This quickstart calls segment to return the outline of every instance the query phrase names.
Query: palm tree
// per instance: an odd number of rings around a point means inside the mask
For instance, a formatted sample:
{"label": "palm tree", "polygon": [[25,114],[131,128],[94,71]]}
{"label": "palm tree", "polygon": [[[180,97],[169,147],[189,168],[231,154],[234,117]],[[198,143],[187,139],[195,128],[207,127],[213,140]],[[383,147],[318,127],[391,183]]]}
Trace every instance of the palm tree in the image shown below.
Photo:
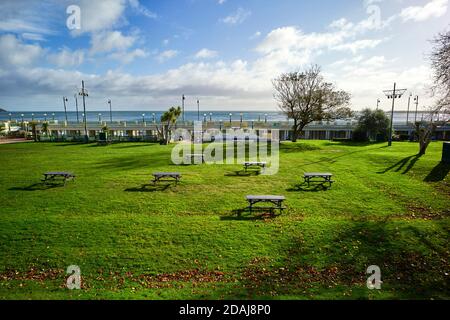
{"label": "palm tree", "polygon": [[180,107],[179,106],[177,107],[172,107],[166,112],[161,116],[161,125],[157,127],[158,135],[160,139],[160,144],[167,145],[170,143],[171,137],[171,133],[173,126],[176,123],[182,112]]}

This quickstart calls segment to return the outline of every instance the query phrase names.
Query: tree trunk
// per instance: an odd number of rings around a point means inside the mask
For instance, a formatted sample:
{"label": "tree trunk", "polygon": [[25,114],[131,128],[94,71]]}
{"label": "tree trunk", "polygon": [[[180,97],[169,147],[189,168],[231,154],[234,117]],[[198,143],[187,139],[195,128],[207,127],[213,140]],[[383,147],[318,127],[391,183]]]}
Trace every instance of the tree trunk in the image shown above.
{"label": "tree trunk", "polygon": [[294,120],[293,131],[292,141],[293,143],[297,142],[299,135],[298,127],[298,123],[297,120]]}

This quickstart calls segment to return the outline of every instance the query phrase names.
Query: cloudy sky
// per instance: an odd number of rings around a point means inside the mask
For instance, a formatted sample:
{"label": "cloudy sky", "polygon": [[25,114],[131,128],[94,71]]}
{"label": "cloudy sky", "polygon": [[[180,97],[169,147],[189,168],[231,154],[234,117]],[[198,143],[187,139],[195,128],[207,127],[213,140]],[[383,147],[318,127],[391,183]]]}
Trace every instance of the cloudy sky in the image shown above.
{"label": "cloudy sky", "polygon": [[[300,70],[312,64],[321,64],[326,79],[352,93],[352,106],[355,110],[376,105],[377,98],[381,99],[383,108],[388,110],[389,104],[382,91],[392,87],[395,80],[401,87],[421,96],[425,105],[433,103],[428,90],[431,74],[428,58],[431,48],[430,40],[437,34],[450,28],[449,0],[316,0],[69,0],[33,1],[29,0],[1,0],[0,5],[0,107],[13,111],[61,110],[62,96],[70,97],[69,106],[73,104],[73,96],[84,79],[89,92],[88,105],[90,110],[107,110],[106,100],[112,99],[116,110],[162,110],[172,105],[179,105],[182,93],[187,96],[186,107],[194,109],[198,97],[203,107],[210,110],[276,110],[271,81],[282,72]],[[72,5],[79,6],[81,15],[78,21],[76,11],[66,9]],[[399,104],[406,107],[406,97]]]}

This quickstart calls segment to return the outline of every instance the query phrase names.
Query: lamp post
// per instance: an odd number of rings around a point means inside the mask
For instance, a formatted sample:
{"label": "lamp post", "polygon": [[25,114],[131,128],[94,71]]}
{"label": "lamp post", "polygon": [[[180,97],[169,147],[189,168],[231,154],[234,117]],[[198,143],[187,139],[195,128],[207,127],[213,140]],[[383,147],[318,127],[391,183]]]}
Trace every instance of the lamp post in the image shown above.
{"label": "lamp post", "polygon": [[67,112],[66,103],[68,100],[68,98],[67,97],[63,97],[63,101],[65,116],[65,120],[67,124],[68,121]]}
{"label": "lamp post", "polygon": [[32,118],[33,123],[34,121],[34,113],[31,114]]}
{"label": "lamp post", "polygon": [[229,113],[229,119],[231,125],[232,122],[232,113]]}
{"label": "lamp post", "polygon": [[258,122],[261,122],[261,115],[259,113],[258,118]]}
{"label": "lamp post", "polygon": [[108,101],[110,112],[110,123],[114,122],[113,121],[112,114],[112,102],[110,98]]}
{"label": "lamp post", "polygon": [[392,99],[392,106],[390,124],[389,133],[389,137],[388,147],[392,146],[392,141],[393,125],[393,121],[395,104],[395,100],[402,97],[403,95],[407,90],[408,89],[397,89],[396,83],[394,83],[394,87],[393,90],[385,90],[384,92],[388,99]]}
{"label": "lamp post", "polygon": [[142,114],[142,123],[145,124],[145,114]]}
{"label": "lamp post", "polygon": [[78,103],[77,94],[74,95],[75,100],[76,112],[77,123],[79,123],[79,118]]}
{"label": "lamp post", "polygon": [[207,119],[207,115],[205,112],[204,117],[204,121],[206,124]]}
{"label": "lamp post", "polygon": [[418,108],[419,100],[419,96],[417,95],[414,99],[415,105],[416,103],[415,116],[415,123],[417,122]]}
{"label": "lamp post", "polygon": [[9,113],[9,122],[13,121],[12,120],[12,113]]}
{"label": "lamp post", "polygon": [[101,119],[102,115],[101,113],[98,113],[98,122],[101,123],[102,121],[102,117]]}
{"label": "lamp post", "polygon": [[198,117],[197,121],[200,121],[200,102],[198,98],[197,101],[197,117],[198,115],[197,119]]}
{"label": "lamp post", "polygon": [[22,119],[21,123],[22,125],[21,124],[23,130],[24,128],[24,114],[21,114],[21,119]]}
{"label": "lamp post", "polygon": [[380,109],[379,108],[379,105],[381,101],[379,100],[381,99],[377,99],[377,105],[376,110]]}
{"label": "lamp post", "polygon": [[184,123],[185,121],[185,96],[183,93],[182,98],[182,119]]}
{"label": "lamp post", "polygon": [[412,94],[411,92],[408,97],[408,101],[407,114],[406,124],[408,125],[409,123],[409,119],[410,105]]}
{"label": "lamp post", "polygon": [[79,93],[80,96],[82,96],[83,104],[83,114],[84,128],[85,134],[84,138],[86,144],[87,142],[88,144],[89,140],[87,128],[86,109],[86,107],[85,98],[88,97],[88,92],[85,88],[84,84],[84,80],[82,80],[82,87]]}
{"label": "lamp post", "polygon": [[209,112],[210,122],[212,122],[212,115],[214,114],[210,113]]}
{"label": "lamp post", "polygon": [[243,117],[243,113],[240,113],[240,124],[242,127]]}
{"label": "lamp post", "polygon": [[47,122],[47,113],[44,113],[44,122]]}
{"label": "lamp post", "polygon": [[52,113],[52,121],[55,122],[55,113]]}
{"label": "lamp post", "polygon": [[153,119],[153,123],[156,123],[156,117],[155,113],[152,113]]}
{"label": "lamp post", "polygon": [[268,114],[267,113],[263,116],[265,116],[265,123],[267,123],[267,118]]}

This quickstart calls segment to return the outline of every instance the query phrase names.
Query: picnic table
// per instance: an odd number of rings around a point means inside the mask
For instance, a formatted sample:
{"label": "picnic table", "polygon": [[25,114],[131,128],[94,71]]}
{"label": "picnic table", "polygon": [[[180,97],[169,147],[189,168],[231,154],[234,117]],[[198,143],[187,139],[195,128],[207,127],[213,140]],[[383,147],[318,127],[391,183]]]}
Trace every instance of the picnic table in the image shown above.
{"label": "picnic table", "polygon": [[201,159],[201,163],[203,163],[205,162],[205,158],[203,154],[188,154],[184,156],[184,163],[195,164],[195,160],[196,158],[200,158]]}
{"label": "picnic table", "polygon": [[329,173],[322,173],[313,172],[309,173],[304,173],[304,183],[307,183],[309,188],[311,183],[317,183],[322,184],[329,183],[330,188],[332,186],[333,180],[332,181],[333,174]]}
{"label": "picnic table", "polygon": [[285,201],[285,197],[283,196],[265,195],[248,195],[247,194],[246,199],[249,203],[249,208],[251,214],[252,212],[255,207],[254,206],[259,203],[266,203],[272,206],[267,207],[257,207],[255,208],[261,209],[269,209],[272,215],[273,215],[275,210],[280,210],[280,213],[285,209],[287,208],[283,207],[283,202]]}
{"label": "picnic table", "polygon": [[68,172],[47,172],[43,174],[44,176],[43,183],[46,184],[49,182],[56,182],[59,180],[64,182],[64,186],[65,185],[67,180],[71,180],[75,179],[76,176],[72,173]]}
{"label": "picnic table", "polygon": [[154,178],[153,183],[154,184],[155,184],[162,181],[167,181],[167,178],[175,180],[177,184],[179,182],[181,178],[181,174],[176,172],[157,172],[152,174]]}
{"label": "picnic table", "polygon": [[246,172],[249,168],[253,167],[262,168],[264,170],[266,168],[267,164],[267,162],[244,162],[244,167]]}

